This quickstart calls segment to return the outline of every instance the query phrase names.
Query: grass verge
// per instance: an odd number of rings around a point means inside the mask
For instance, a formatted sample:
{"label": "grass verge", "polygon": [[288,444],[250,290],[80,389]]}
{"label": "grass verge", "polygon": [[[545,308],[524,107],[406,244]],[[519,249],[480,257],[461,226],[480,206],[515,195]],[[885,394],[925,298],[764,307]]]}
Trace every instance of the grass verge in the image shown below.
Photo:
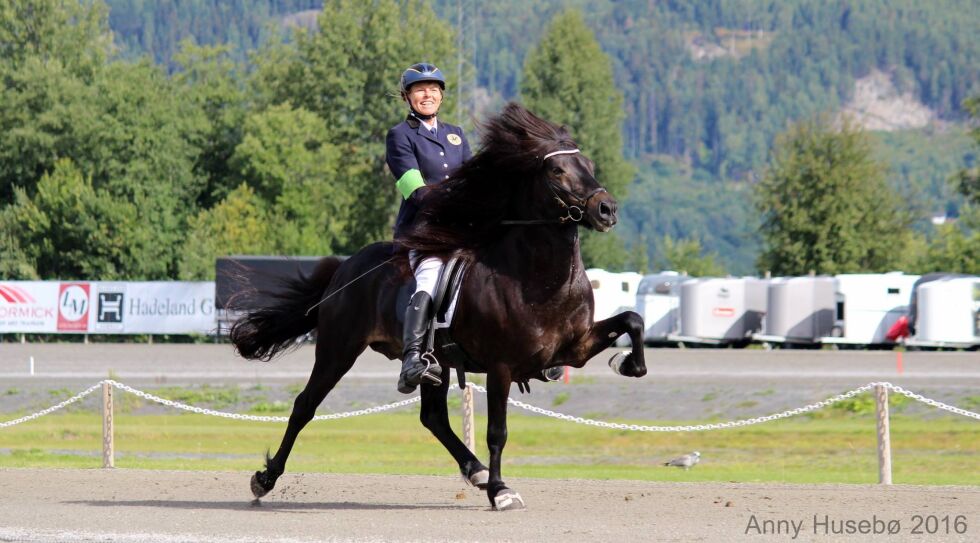
{"label": "grass verge", "polygon": [[[675,481],[826,483],[877,483],[875,420],[867,415],[834,416],[829,418],[797,418],[738,429],[687,433],[647,433],[596,428],[540,417],[515,414],[509,418],[509,440],[504,455],[504,476]],[[286,424],[229,420],[192,414],[156,415],[116,414],[116,466],[122,468],[202,470],[253,470],[259,468],[266,449],[276,450]],[[376,473],[387,474],[453,474],[456,466],[446,452],[418,422],[415,409],[394,413],[312,423],[301,433],[289,462],[290,472]],[[980,425],[971,420],[948,417],[929,419],[895,416],[891,425],[894,483],[949,485],[980,485]],[[101,419],[93,413],[68,413],[51,415],[0,430],[0,467],[100,468],[101,464]],[[702,463],[690,471],[662,467],[663,460],[694,450],[702,452]],[[487,461],[484,433],[477,434],[481,460]],[[486,419],[477,417],[477,428],[485,428]],[[0,415],[0,420],[12,420],[17,415]]]}

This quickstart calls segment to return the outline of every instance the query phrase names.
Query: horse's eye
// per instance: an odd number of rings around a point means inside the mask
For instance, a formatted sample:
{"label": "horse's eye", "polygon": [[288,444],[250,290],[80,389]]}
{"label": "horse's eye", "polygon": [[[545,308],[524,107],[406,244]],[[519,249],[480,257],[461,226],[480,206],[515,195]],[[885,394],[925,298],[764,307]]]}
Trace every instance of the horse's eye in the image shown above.
{"label": "horse's eye", "polygon": [[552,169],[552,174],[556,176],[559,176],[563,174],[564,172],[561,168],[557,167],[556,167]]}

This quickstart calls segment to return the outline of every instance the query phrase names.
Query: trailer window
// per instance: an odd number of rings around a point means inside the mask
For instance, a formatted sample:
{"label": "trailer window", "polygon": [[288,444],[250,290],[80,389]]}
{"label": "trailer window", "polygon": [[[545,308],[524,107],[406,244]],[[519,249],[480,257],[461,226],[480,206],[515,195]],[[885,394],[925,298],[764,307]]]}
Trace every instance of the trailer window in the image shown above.
{"label": "trailer window", "polygon": [[594,290],[600,288],[600,284],[599,280],[591,280],[590,282]]}
{"label": "trailer window", "polygon": [[898,288],[888,288],[887,291],[888,294],[898,294],[900,293],[900,289]]}
{"label": "trailer window", "polygon": [[623,282],[622,281],[621,286],[623,292],[629,292],[629,283],[627,282]]}

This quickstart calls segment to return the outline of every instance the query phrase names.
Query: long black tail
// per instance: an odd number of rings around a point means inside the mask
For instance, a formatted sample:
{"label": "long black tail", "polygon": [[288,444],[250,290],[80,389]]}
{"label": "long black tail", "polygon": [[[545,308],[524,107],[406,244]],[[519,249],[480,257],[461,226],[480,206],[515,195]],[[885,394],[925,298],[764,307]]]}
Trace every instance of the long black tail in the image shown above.
{"label": "long black tail", "polygon": [[274,303],[266,307],[249,312],[232,326],[230,333],[231,340],[242,358],[268,361],[294,344],[294,340],[314,329],[317,324],[317,309],[307,312],[311,306],[318,303],[336,271],[342,263],[341,259],[334,257],[322,258],[309,276],[300,275],[283,281],[282,288],[278,293],[260,293],[272,298]]}

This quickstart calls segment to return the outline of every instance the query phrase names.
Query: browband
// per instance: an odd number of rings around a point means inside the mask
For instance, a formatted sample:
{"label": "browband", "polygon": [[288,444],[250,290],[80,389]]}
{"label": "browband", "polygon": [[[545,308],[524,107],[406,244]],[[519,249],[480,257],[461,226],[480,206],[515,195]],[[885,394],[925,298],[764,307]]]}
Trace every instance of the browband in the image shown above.
{"label": "browband", "polygon": [[578,149],[571,150],[561,150],[552,152],[545,155],[542,160],[546,160],[551,157],[556,155],[565,154],[575,154],[581,151]]}

